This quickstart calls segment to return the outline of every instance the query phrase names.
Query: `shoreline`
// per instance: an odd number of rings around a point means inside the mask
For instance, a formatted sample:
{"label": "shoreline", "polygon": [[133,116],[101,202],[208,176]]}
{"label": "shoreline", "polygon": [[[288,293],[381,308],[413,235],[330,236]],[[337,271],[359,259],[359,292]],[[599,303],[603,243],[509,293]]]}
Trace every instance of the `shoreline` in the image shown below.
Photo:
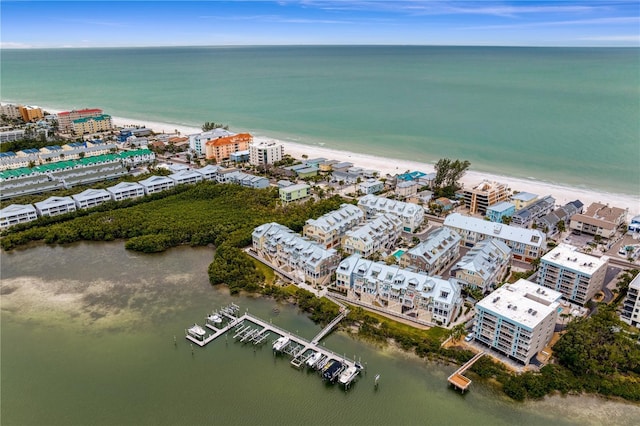
{"label": "shoreline", "polygon": [[[636,215],[640,214],[640,194],[629,194],[597,191],[531,179],[525,179],[473,170],[472,166],[460,181],[465,187],[474,186],[484,180],[496,181],[507,184],[510,189],[522,192],[537,194],[540,198],[549,195],[554,197],[557,205],[562,206],[571,201],[578,199],[584,204],[585,210],[592,202],[598,202],[628,210],[627,220]],[[285,153],[299,160],[306,154],[310,159],[320,157],[353,163],[354,166],[379,171],[381,177],[416,170],[429,173],[434,171],[433,164],[422,162],[382,157],[313,145],[308,145],[252,133],[256,142],[265,141],[275,141],[284,144]],[[157,133],[168,133],[173,134],[177,130],[182,137],[201,132],[201,128],[183,125],[122,117],[112,115],[113,125],[120,127],[131,125],[143,126],[152,130]],[[52,113],[60,112],[61,110],[42,107],[42,109]]]}

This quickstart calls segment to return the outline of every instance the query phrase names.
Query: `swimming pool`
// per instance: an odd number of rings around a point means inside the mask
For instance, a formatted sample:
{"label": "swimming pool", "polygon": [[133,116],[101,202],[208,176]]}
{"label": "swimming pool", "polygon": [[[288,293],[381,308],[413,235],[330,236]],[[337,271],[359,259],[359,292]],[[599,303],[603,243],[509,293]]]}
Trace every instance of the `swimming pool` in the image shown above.
{"label": "swimming pool", "polygon": [[405,252],[404,250],[400,250],[400,249],[396,251],[393,255],[394,256],[399,259]]}

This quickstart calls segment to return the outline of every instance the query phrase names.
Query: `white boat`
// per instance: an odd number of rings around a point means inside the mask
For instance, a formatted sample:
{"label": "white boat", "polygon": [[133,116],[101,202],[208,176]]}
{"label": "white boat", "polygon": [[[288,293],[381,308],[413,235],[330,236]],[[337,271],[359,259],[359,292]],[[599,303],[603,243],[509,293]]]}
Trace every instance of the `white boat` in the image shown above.
{"label": "white boat", "polygon": [[188,330],[188,334],[195,338],[203,341],[206,335],[206,331],[203,328],[196,324],[195,324],[190,328]]}
{"label": "white boat", "polygon": [[356,366],[351,366],[341,373],[339,377],[339,383],[343,384],[343,385],[348,383],[358,374],[358,370]]}
{"label": "white boat", "polygon": [[322,355],[321,352],[314,352],[307,360],[306,362],[307,366],[312,367],[318,362]]}
{"label": "white boat", "polygon": [[217,324],[223,323],[222,322],[222,318],[219,314],[215,313],[213,314],[208,316],[207,319],[211,322]]}
{"label": "white boat", "polygon": [[289,342],[289,340],[290,340],[288,336],[282,336],[275,341],[273,345],[273,350],[278,351],[282,350]]}

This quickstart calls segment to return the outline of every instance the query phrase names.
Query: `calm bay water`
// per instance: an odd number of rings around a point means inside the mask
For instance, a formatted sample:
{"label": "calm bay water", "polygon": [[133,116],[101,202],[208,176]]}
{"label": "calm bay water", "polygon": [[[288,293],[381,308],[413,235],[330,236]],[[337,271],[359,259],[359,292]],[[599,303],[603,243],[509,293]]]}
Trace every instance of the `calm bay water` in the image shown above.
{"label": "calm bay water", "polygon": [[61,109],[99,106],[112,115],[200,127],[205,120],[227,123],[233,128],[308,144],[323,144],[328,147],[397,158],[431,162],[443,157],[469,159],[476,170],[612,192],[637,195],[640,184],[640,49],[629,48],[492,48],[488,47],[310,46],[302,47],[256,47],[210,48],[204,47],[93,49],[2,50],[1,100],[38,104]]}
{"label": "calm bay water", "polygon": [[[440,425],[589,424],[637,424],[640,407],[590,398],[556,398],[524,404],[511,403],[485,383],[474,382],[471,392],[463,396],[447,387],[446,378],[455,367],[434,365],[398,352],[378,348],[336,332],[326,339],[326,346],[340,353],[355,354],[367,363],[368,370],[347,393],[337,386],[326,386],[316,375],[291,368],[287,360],[273,356],[268,345],[258,350],[222,338],[192,352],[183,335],[185,328],[194,322],[201,322],[208,311],[232,301],[255,314],[309,338],[321,329],[293,307],[262,298],[232,297],[223,289],[210,288],[205,272],[214,252],[208,249],[182,248],[151,256],[127,252],[119,242],[109,243],[84,243],[63,247],[36,246],[25,250],[1,254],[1,415],[2,425],[37,425],[214,424],[218,425],[293,424]],[[374,391],[373,376],[381,373],[380,389]],[[272,310],[277,305],[282,313],[274,317]]]}

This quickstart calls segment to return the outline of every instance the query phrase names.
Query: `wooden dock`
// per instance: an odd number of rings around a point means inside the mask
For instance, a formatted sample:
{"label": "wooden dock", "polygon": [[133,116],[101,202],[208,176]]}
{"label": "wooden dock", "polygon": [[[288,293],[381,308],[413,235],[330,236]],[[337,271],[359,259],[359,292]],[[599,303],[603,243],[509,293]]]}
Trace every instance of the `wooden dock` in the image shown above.
{"label": "wooden dock", "polygon": [[220,328],[213,324],[206,321],[205,326],[214,332],[200,340],[186,332],[186,338],[197,345],[202,347],[234,328],[234,340],[244,343],[251,343],[257,345],[265,342],[267,337],[273,333],[279,337],[289,337],[289,342],[279,351],[288,355],[292,358],[291,364],[297,368],[301,368],[312,352],[320,352],[323,359],[340,361],[345,365],[345,369],[351,367],[355,367],[359,370],[364,368],[356,361],[334,352],[319,344],[320,340],[325,336],[350,312],[344,307],[338,316],[310,341],[289,331],[261,319],[246,312],[239,317],[235,316],[239,309],[235,306],[233,310],[223,308],[220,312],[227,320],[227,324]]}
{"label": "wooden dock", "polygon": [[453,385],[456,389],[460,389],[464,393],[468,388],[472,382],[469,378],[462,375],[468,369],[486,353],[484,352],[480,352],[473,357],[457,370],[452,374],[448,378],[448,382]]}

